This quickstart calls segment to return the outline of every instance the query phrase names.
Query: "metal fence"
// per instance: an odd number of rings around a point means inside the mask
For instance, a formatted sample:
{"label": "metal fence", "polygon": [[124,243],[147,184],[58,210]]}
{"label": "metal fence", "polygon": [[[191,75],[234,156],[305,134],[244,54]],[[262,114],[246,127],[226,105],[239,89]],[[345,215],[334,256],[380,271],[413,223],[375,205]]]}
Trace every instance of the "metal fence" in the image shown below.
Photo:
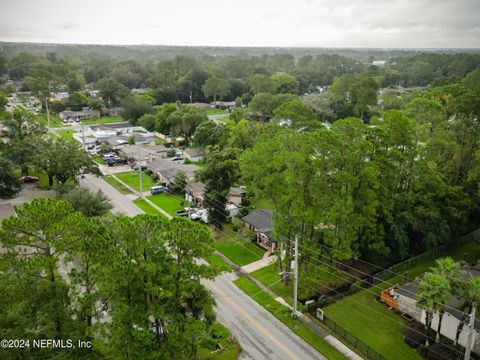
{"label": "metal fence", "polygon": [[347,343],[353,348],[371,360],[386,360],[383,356],[374,350],[369,346],[347,331],[326,316],[323,317],[323,322],[326,326]]}

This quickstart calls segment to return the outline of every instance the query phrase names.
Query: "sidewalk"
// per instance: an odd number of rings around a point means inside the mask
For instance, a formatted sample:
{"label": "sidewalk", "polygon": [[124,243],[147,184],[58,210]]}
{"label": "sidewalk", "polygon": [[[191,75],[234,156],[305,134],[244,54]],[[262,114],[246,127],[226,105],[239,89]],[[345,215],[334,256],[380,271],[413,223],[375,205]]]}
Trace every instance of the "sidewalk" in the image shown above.
{"label": "sidewalk", "polygon": [[[144,196],[143,195],[143,200],[147,202],[147,203],[165,216],[169,219],[170,219],[174,218],[164,210],[163,209],[159,207]],[[140,195],[140,193],[124,182],[117,177],[113,174],[110,174],[110,176],[123,185],[128,189],[134,194],[136,194]],[[130,198],[132,197],[127,196],[130,200],[135,200]],[[145,192],[142,194],[145,195]]]}
{"label": "sidewalk", "polygon": [[266,257],[252,263],[240,267],[240,271],[248,274],[257,270],[265,267],[271,264],[276,260],[276,256],[274,255],[272,256]]}

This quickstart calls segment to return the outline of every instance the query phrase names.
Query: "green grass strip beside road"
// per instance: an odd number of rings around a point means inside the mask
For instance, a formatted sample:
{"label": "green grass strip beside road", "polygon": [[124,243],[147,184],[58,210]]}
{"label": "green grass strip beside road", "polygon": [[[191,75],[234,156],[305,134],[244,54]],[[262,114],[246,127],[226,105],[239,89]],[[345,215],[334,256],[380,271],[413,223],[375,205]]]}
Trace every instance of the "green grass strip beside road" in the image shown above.
{"label": "green grass strip beside road", "polygon": [[104,124],[120,122],[125,122],[126,120],[119,116],[102,116],[104,117],[90,119],[82,120],[81,123],[85,125],[100,124]]}
{"label": "green grass strip beside road", "polygon": [[280,304],[248,278],[242,277],[234,281],[235,285],[243,291],[275,317],[284,324],[297,335],[323,355],[330,360],[344,360],[348,358],[346,357],[322,338],[299,321],[291,317],[291,310]]}
{"label": "green grass strip beside road", "polygon": [[117,190],[124,195],[128,195],[133,193],[126,187],[111,176],[106,176],[105,175],[104,180],[112,186]]}

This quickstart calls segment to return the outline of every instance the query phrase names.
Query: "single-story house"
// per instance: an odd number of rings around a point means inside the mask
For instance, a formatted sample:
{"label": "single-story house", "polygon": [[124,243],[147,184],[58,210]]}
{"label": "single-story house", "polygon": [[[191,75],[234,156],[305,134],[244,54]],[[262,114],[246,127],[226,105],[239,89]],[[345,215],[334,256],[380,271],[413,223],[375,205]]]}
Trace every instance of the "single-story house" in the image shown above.
{"label": "single-story house", "polygon": [[[424,324],[426,323],[426,312],[417,305],[417,294],[419,290],[419,284],[415,281],[400,286],[396,285],[382,291],[380,295],[380,301],[392,308],[400,312],[409,316],[415,320]],[[446,303],[445,312],[443,315],[440,333],[451,340],[455,340],[456,335],[459,324],[465,320],[463,312],[460,309],[461,300],[457,297],[452,295]],[[472,351],[480,355],[480,321],[475,319],[474,330],[474,341],[472,341]],[[476,277],[480,276],[480,268],[477,267],[471,268],[466,268],[461,272],[464,278]],[[464,325],[459,337],[458,343],[465,347],[467,343],[468,331],[468,327]],[[437,330],[439,321],[439,312],[434,312],[430,328]]]}
{"label": "single-story house", "polygon": [[195,102],[195,103],[190,104],[188,105],[200,107],[201,108],[208,109],[212,108],[212,105],[208,103]]}
{"label": "single-story house", "polygon": [[236,107],[236,102],[234,101],[228,101],[230,102],[224,101],[216,101],[216,103],[214,102],[211,103],[214,107],[222,109],[226,109],[228,110],[232,109]]}
{"label": "single-story house", "polygon": [[245,188],[243,187],[231,187],[229,192],[228,195],[228,202],[229,202],[236,205],[236,206],[240,206],[242,204],[243,198],[246,194],[247,192]]}
{"label": "single-story house", "polygon": [[189,164],[181,164],[175,161],[168,159],[155,159],[147,163],[148,169],[152,171],[158,178],[161,182],[167,185],[170,185],[179,171],[185,172],[188,181],[194,181],[194,174],[198,169],[197,165]]}
{"label": "single-story house", "polygon": [[158,158],[166,158],[168,150],[164,145],[139,145],[136,144],[132,145],[125,145],[119,149],[119,155],[125,158],[134,160],[135,159],[142,159],[151,161]]}
{"label": "single-story house", "polygon": [[99,118],[100,116],[100,111],[96,110],[86,110],[82,111],[63,111],[59,113],[61,119],[67,121],[72,120],[79,121],[84,119]]}
{"label": "single-story house", "polygon": [[203,160],[204,154],[203,150],[198,148],[194,148],[190,149],[187,149],[183,151],[183,156],[187,159],[188,159],[192,162],[199,162]]}
{"label": "single-story house", "polygon": [[257,233],[257,243],[264,248],[272,251],[276,249],[276,241],[272,235],[273,226],[272,217],[272,211],[268,209],[259,209],[249,214],[242,218],[245,227]]}
{"label": "single-story house", "polygon": [[119,116],[123,110],[123,108],[121,107],[114,107],[106,110],[106,114],[110,116]]}
{"label": "single-story house", "polygon": [[194,203],[202,203],[204,200],[205,184],[201,182],[189,182],[187,185],[187,190],[193,198]]}
{"label": "single-story house", "polygon": [[57,92],[53,93],[53,99],[59,101],[67,100],[69,97],[69,93],[67,92]]}

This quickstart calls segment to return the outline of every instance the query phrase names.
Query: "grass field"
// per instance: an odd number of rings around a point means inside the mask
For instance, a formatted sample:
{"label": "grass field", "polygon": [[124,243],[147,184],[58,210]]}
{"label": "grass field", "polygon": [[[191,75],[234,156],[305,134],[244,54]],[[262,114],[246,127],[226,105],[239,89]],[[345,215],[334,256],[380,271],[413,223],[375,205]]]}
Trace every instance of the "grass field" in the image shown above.
{"label": "grass field", "polygon": [[56,130],[56,133],[60,136],[66,139],[66,140],[73,141],[77,141],[73,138],[73,134],[77,132],[74,130]]}
{"label": "grass field", "polygon": [[213,232],[216,240],[213,246],[224,255],[238,265],[241,266],[248,264],[261,259],[266,251],[250,241],[254,235],[246,229],[242,232],[238,233],[233,230],[232,224],[226,224],[222,232],[218,231]]}
{"label": "grass field", "polygon": [[160,138],[156,138],[155,141],[155,145],[163,145],[168,143],[164,140]]}
{"label": "grass field", "polygon": [[308,328],[301,322],[291,317],[291,310],[280,304],[249,279],[244,277],[242,277],[234,281],[234,282],[238,287],[269,312],[305,341],[322,354],[329,360],[341,360],[348,359],[329,344],[321,337]]}
{"label": "grass field", "polygon": [[223,114],[227,114],[229,113],[225,110],[219,109],[207,109],[206,111],[207,115],[214,115]]}
{"label": "grass field", "polygon": [[[50,121],[51,127],[60,127],[64,126],[59,116],[50,114]],[[37,121],[45,126],[48,126],[48,122],[46,116],[46,115],[41,114],[39,115],[35,115],[35,118]]]}
{"label": "grass field", "polygon": [[264,250],[252,243],[246,243],[238,241],[226,241],[222,242],[218,242],[214,243],[213,247],[220,251],[223,254],[238,265],[243,266],[261,259],[264,253]]}
{"label": "grass field", "polygon": [[100,124],[114,123],[119,122],[123,122],[125,121],[122,117],[118,116],[103,116],[99,118],[98,118],[82,120],[81,123],[85,125]]}
{"label": "grass field", "polygon": [[121,193],[125,195],[132,194],[132,192],[126,187],[122,184],[117,181],[116,179],[111,176],[106,176],[105,175],[104,180],[111,185]]}
{"label": "grass field", "polygon": [[[336,303],[324,308],[325,314],[338,324],[377,351],[387,359],[422,359],[416,352],[403,341],[402,337],[405,326],[405,322],[403,318],[395,314],[384,305],[374,302],[374,294],[379,294],[381,290],[387,288],[392,284],[402,283],[404,274],[410,278],[414,278],[426,271],[436,263],[432,260],[410,269],[403,274],[390,278],[385,282],[347,297]],[[480,257],[480,244],[471,241],[453,251],[450,256],[456,260],[465,260],[473,262]]]}
{"label": "grass field", "polygon": [[150,215],[164,215],[159,212],[143,199],[137,198],[132,202],[147,214]]}
{"label": "grass field", "polygon": [[[137,191],[140,191],[140,182],[139,175],[138,171],[130,171],[116,174],[116,177]],[[142,171],[142,190],[147,191],[156,184],[149,175]]]}
{"label": "grass field", "polygon": [[148,199],[171,215],[175,217],[175,211],[183,209],[183,205],[179,204],[185,200],[181,197],[176,195],[156,194],[158,195],[153,195],[147,196]]}

